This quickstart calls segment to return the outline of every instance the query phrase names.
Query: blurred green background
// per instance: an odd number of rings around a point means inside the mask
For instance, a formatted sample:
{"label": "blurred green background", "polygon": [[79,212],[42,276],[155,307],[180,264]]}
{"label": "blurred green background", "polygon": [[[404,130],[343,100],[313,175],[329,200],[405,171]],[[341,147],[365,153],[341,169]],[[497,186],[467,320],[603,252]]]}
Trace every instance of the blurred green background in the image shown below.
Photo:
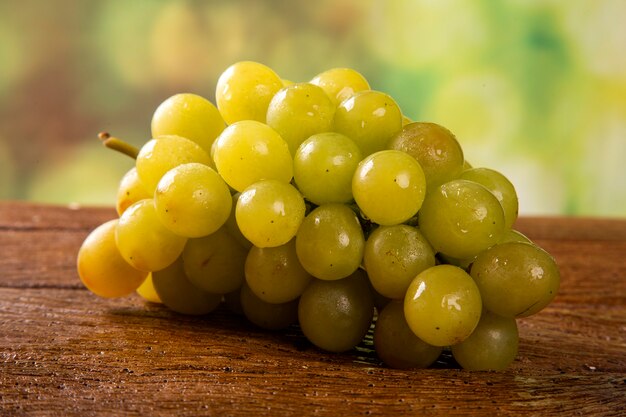
{"label": "blurred green background", "polygon": [[374,89],[385,91],[397,100],[407,117],[443,124],[456,134],[473,166],[490,166],[508,175],[519,191],[521,215],[552,214],[599,216],[626,216],[626,13],[626,0],[471,0],[382,0],[256,1],[252,0],[172,1],[113,0],[97,2],[74,0],[0,2],[0,198],[43,202],[113,205],[119,178],[133,165],[131,160],[102,148],[95,135],[105,129],[139,146],[149,138],[150,118],[159,103],[173,93],[194,92],[213,100],[218,74],[238,60],[256,60],[267,64],[287,80],[306,81],[325,69],[340,66],[354,67],[365,75]]}

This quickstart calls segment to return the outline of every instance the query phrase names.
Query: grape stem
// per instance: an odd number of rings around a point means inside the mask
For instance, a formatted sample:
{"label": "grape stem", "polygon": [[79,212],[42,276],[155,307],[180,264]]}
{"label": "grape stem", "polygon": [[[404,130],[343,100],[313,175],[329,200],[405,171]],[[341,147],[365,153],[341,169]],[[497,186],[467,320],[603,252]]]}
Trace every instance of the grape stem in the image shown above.
{"label": "grape stem", "polygon": [[136,159],[139,152],[138,148],[116,137],[112,136],[107,132],[99,132],[98,137],[102,142],[104,146],[110,149],[117,151],[126,155],[134,159]]}

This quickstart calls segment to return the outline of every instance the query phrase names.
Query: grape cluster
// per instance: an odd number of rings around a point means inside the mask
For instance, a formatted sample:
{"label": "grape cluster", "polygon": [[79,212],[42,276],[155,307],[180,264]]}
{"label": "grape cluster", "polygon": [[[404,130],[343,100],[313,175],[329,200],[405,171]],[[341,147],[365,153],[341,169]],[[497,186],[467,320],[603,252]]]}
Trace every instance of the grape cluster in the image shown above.
{"label": "grape cluster", "polygon": [[377,313],[374,335],[375,351],[388,366],[402,368],[428,367],[448,348],[461,366],[468,369],[504,369],[516,358],[518,342],[516,319],[540,312],[555,296],[560,282],[558,267],[549,254],[513,228],[518,212],[517,194],[509,179],[493,169],[470,167],[455,136],[439,124],[409,121],[391,96],[371,89],[365,78],[355,70],[342,68],[325,71],[308,82],[294,83],[282,79],[271,69],[257,62],[238,62],[227,69],[218,79],[215,104],[195,94],[179,94],[165,100],[155,111],[151,124],[152,138],[134,153],[136,164],[121,180],[116,206],[119,217],[98,227],[87,237],[79,251],[77,263],[80,278],[88,289],[103,297],[121,297],[137,291],[145,300],[162,303],[175,312],[198,315],[210,313],[222,303],[262,328],[277,330],[298,323],[304,335],[317,347],[334,353],[350,350],[362,341]]}

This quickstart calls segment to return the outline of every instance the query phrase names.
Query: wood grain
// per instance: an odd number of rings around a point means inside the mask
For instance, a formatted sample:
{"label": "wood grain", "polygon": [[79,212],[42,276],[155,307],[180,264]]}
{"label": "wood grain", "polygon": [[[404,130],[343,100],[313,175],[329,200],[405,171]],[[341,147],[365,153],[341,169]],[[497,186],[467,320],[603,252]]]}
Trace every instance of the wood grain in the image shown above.
{"label": "wood grain", "polygon": [[456,368],[449,357],[437,363],[437,369],[402,371],[382,367],[371,350],[369,338],[356,349],[344,354],[328,354],[311,346],[295,326],[283,332],[261,331],[223,309],[201,318],[182,316],[134,297],[105,301],[82,288],[75,272],[75,254],[85,236],[96,225],[115,216],[111,208],[74,209],[5,202],[0,207],[0,415],[95,415],[220,415],[469,415],[624,415],[626,399],[626,219],[523,218],[516,227],[554,255],[562,271],[562,287],[555,301],[540,314],[519,321],[521,341],[518,358],[505,372],[468,372]]}

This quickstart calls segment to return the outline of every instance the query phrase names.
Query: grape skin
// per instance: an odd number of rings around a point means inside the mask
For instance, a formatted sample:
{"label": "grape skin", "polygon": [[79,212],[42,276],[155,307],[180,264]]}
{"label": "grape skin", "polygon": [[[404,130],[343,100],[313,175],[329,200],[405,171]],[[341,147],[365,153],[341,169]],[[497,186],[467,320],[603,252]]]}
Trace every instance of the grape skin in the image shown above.
{"label": "grape skin", "polygon": [[119,220],[113,219],[99,226],[90,233],[80,247],[77,257],[77,269],[79,277],[83,283],[91,292],[105,298],[122,297],[130,294],[138,288],[146,278],[147,273],[132,267],[121,255],[115,242],[115,231]]}
{"label": "grape skin", "polygon": [[464,369],[473,370],[505,370],[517,356],[519,336],[515,318],[505,318],[484,310],[477,326],[471,335],[462,342],[451,347],[452,353],[455,359]]}
{"label": "grape skin", "polygon": [[267,115],[267,125],[274,129],[287,142],[290,151],[293,156],[301,143],[309,137],[315,134],[330,131],[332,127],[335,107],[324,91],[318,86],[307,83],[297,83],[283,88],[276,93],[269,104]]}
{"label": "grape skin", "polygon": [[222,296],[218,294],[214,294],[203,291],[191,283],[185,275],[182,258],[178,258],[177,260],[164,269],[152,273],[153,283],[155,289],[163,304],[175,312],[188,315],[204,315],[210,313],[218,307],[222,300]]}
{"label": "grape skin", "polygon": [[137,173],[136,167],[132,167],[122,178],[117,191],[116,200],[116,210],[119,216],[131,205],[136,202],[143,199],[152,198],[151,194],[147,192]]}
{"label": "grape skin", "polygon": [[156,110],[151,121],[151,127],[152,137],[157,137],[165,135],[174,135],[183,137],[196,143],[209,153],[214,139],[225,129],[225,123],[216,107],[208,100],[196,94],[182,93],[170,97],[161,103]]}
{"label": "grape skin", "polygon": [[555,261],[548,253],[534,244],[513,241],[499,244],[480,254],[473,263],[470,272],[480,289],[485,306],[490,311],[504,317],[526,317],[538,312],[548,305],[555,297],[560,283],[560,274]]}
{"label": "grape skin", "polygon": [[342,101],[349,98],[359,91],[370,90],[370,85],[363,75],[353,69],[347,68],[334,68],[325,71],[315,76],[310,82],[321,87],[326,93],[336,108]]}
{"label": "grape skin", "polygon": [[172,232],[163,225],[158,218],[153,199],[144,199],[130,206],[121,216],[115,229],[115,242],[123,258],[130,264],[137,269],[148,272],[161,270],[175,261],[182,252],[187,239]]}
{"label": "grape skin", "polygon": [[205,165],[197,163],[181,164],[167,172],[158,183],[154,198],[157,213],[163,225],[173,232],[184,237],[195,238],[209,235],[222,227],[228,218],[232,207],[232,199],[227,185],[213,169]]}
{"label": "grape skin", "polygon": [[298,188],[308,200],[318,205],[329,203],[348,203],[353,200],[352,187],[352,178],[357,167],[362,158],[360,150],[352,140],[340,133],[328,132],[314,135],[305,140],[298,148],[294,157],[294,179]]}
{"label": "grape skin", "polygon": [[274,180],[263,180],[251,185],[242,192],[238,199],[235,213],[237,224],[245,238],[260,248],[280,246],[290,241],[296,234],[304,218],[305,212],[305,204],[303,198],[296,188],[289,184]]}
{"label": "grape skin", "polygon": [[333,281],[315,280],[309,285],[300,298],[298,309],[298,316],[301,329],[309,341],[320,348],[332,352],[343,352],[353,348],[362,340],[370,326],[373,316],[374,308],[373,299],[364,273],[360,270],[349,277]]}
{"label": "grape skin", "polygon": [[324,204],[314,209],[303,221],[296,235],[296,250],[298,258],[305,270],[315,277],[322,280],[337,280],[348,276],[357,270],[360,265],[363,256],[365,240],[357,215],[347,206],[340,204]]}
{"label": "grape skin", "polygon": [[389,141],[402,127],[402,114],[396,102],[389,95],[373,90],[367,90],[358,92],[340,103],[335,113],[334,122],[334,128],[336,132],[343,134],[354,140],[361,150],[363,155],[368,155],[386,149]]}
{"label": "grape skin", "polygon": [[382,225],[393,225],[402,223],[415,216],[422,205],[426,192],[426,184],[424,174],[418,162],[407,154],[400,151],[386,150],[371,154],[360,162],[354,174],[352,182],[352,190],[354,198],[361,211],[373,222]]}
{"label": "grape skin", "polygon": [[418,219],[420,229],[436,251],[453,258],[462,259],[471,259],[479,253],[497,243],[505,233],[504,214],[501,204],[493,194],[479,183],[458,179],[446,183],[429,192],[423,202]]}
{"label": "grape skin", "polygon": [[425,368],[431,365],[440,355],[442,351],[441,347],[429,345],[415,335],[405,320],[403,302],[399,300],[393,300],[386,305],[378,315],[374,332],[374,346],[377,354],[386,365],[390,367],[400,369]]}
{"label": "grape skin", "polygon": [[371,233],[366,242],[363,263],[373,287],[382,295],[392,299],[403,299],[408,287],[416,275],[426,269],[435,265],[435,255],[430,245],[416,227],[405,225],[397,225],[393,226],[381,226]]}
{"label": "grape skin", "polygon": [[412,331],[425,342],[434,346],[446,346],[453,345],[462,341],[469,337],[477,325],[481,316],[482,306],[481,295],[478,288],[470,275],[460,268],[450,265],[438,265],[425,270],[416,276],[409,286],[404,301],[404,311],[407,322]]}
{"label": "grape skin", "polygon": [[279,134],[270,127],[260,122],[249,120],[244,120],[228,126],[216,140],[213,151],[213,156],[218,172],[227,183],[237,191],[241,192],[253,183],[266,179],[272,179],[289,183],[293,176],[293,161],[287,143],[281,138]]}

